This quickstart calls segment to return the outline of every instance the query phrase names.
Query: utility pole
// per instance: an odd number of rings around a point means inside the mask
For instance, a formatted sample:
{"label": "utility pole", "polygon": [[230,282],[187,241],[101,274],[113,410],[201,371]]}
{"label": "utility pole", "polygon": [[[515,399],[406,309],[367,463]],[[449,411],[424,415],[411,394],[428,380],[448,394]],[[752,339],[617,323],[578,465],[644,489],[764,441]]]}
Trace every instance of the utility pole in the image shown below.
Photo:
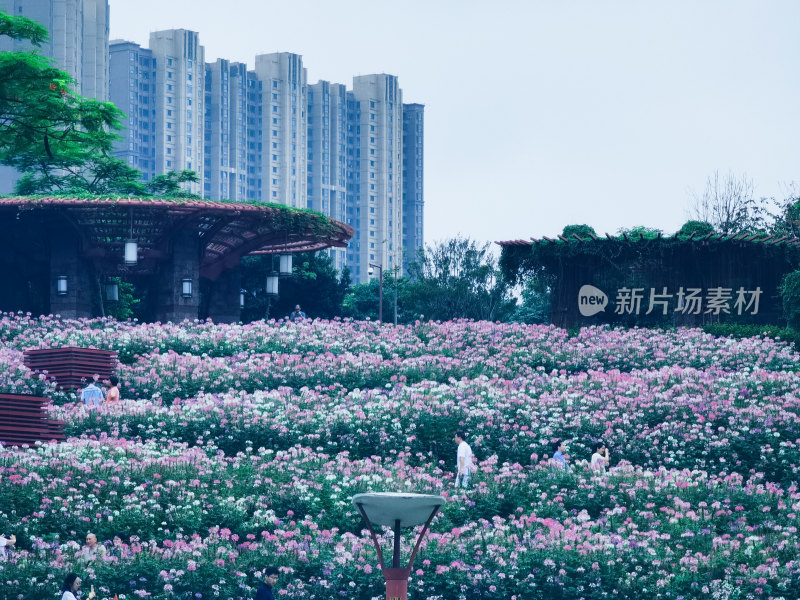
{"label": "utility pole", "polygon": [[379,323],[382,324],[383,322],[382,317],[383,295],[383,269],[382,265],[372,264],[374,263],[369,263],[369,266],[373,268],[378,269],[379,287],[379,308],[378,312],[379,318]]}

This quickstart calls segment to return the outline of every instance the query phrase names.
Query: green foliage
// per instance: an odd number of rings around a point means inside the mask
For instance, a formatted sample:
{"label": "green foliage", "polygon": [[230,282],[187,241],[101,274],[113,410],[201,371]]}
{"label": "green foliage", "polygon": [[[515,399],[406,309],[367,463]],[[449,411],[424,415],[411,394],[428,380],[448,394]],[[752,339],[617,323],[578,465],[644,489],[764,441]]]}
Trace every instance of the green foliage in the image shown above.
{"label": "green foliage", "polygon": [[134,284],[122,280],[118,277],[110,278],[109,282],[115,282],[119,285],[118,297],[118,301],[106,301],[105,309],[108,316],[114,317],[119,320],[126,320],[135,317],[135,310],[142,301],[137,296]]}
{"label": "green foliage", "polygon": [[[379,283],[376,278],[366,283],[352,285],[343,300],[343,316],[359,320],[371,319],[376,321],[378,317],[379,287]],[[384,299],[384,312],[386,313],[386,304]]]}
{"label": "green foliage", "polygon": [[273,255],[259,255],[243,257],[241,265],[243,287],[246,291],[245,304],[242,314],[242,321],[247,322],[264,318],[269,304],[269,318],[280,318],[288,316],[298,303],[309,318],[332,318],[341,314],[342,303],[350,284],[349,269],[345,271],[340,279],[329,255],[323,251],[295,254],[293,258],[293,276],[279,280],[279,295],[277,299],[268,300],[265,288],[267,275],[273,271]]}
{"label": "green foliage", "polygon": [[508,320],[514,312],[515,302],[510,296],[510,287],[499,271],[497,260],[493,254],[489,242],[481,244],[467,238],[457,237],[433,246],[427,246],[409,268],[409,280],[404,297],[404,308],[406,312],[434,320],[448,320],[462,318],[481,320]]}
{"label": "green foliage", "polygon": [[12,16],[0,11],[0,36],[5,36],[15,40],[25,39],[35,46],[39,46],[43,43],[48,40],[49,36],[46,28],[33,20],[23,16]]}
{"label": "green foliage", "polygon": [[[410,323],[420,317],[419,313],[411,312],[418,309],[410,295],[408,278],[403,277],[395,278],[393,274],[388,271],[384,273],[383,292],[383,322],[394,322],[395,288],[397,293],[398,324]],[[379,283],[376,278],[366,283],[353,285],[349,289],[342,306],[342,316],[360,320],[378,320],[379,316],[378,310],[380,295]]]}
{"label": "green foliage", "polygon": [[800,330],[800,271],[795,271],[786,275],[781,284],[780,288],[782,299],[784,314],[790,326]]}
{"label": "green foliage", "polygon": [[180,184],[193,183],[199,182],[199,178],[196,172],[189,170],[183,170],[179,172],[175,171],[171,171],[165,174],[156,176],[149,182],[145,186],[147,193],[154,196],[164,198],[200,198],[200,196],[189,192],[182,188]]}
{"label": "green foliage", "polygon": [[[71,91],[72,81],[68,74],[54,67],[51,61],[35,52],[1,52],[0,57],[0,162],[24,173],[15,190],[21,194],[60,192],[65,193],[137,193],[141,187],[138,181],[139,173],[111,155],[120,119],[124,115],[112,103],[82,98]],[[27,39],[37,46],[46,38],[46,31],[28,19],[0,13],[0,33],[16,39]]]}
{"label": "green foliage", "polygon": [[776,219],[771,233],[778,236],[800,237],[800,194],[796,191],[784,200],[781,206],[778,217]]}
{"label": "green foliage", "polygon": [[636,239],[656,239],[662,233],[659,229],[643,226],[636,226],[629,228],[620,228],[617,233],[624,238],[625,236]]}
{"label": "green foliage", "polygon": [[532,324],[544,324],[549,322],[551,305],[550,290],[541,278],[531,277],[526,280],[521,293],[521,304],[517,307],[512,320]]}
{"label": "green foliage", "polygon": [[714,232],[714,228],[710,223],[702,221],[688,220],[680,229],[677,234],[680,237],[688,237],[694,234],[695,239],[696,238],[702,237]]}
{"label": "green foliage", "polygon": [[595,229],[588,225],[583,224],[579,225],[568,225],[564,227],[562,234],[564,237],[571,240],[574,239],[573,235],[577,235],[583,239],[589,239],[596,235]]}

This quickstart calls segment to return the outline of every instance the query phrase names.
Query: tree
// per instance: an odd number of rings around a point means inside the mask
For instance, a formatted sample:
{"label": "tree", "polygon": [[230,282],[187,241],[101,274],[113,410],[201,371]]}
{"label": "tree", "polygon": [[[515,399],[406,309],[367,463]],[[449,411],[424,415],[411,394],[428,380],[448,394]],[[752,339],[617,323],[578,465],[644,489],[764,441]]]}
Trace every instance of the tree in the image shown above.
{"label": "tree", "polygon": [[183,170],[179,172],[175,171],[171,171],[163,175],[156,176],[149,182],[145,186],[146,192],[151,195],[163,198],[200,198],[200,196],[187,191],[181,187],[181,184],[198,182],[199,178],[196,172],[189,170]]}
{"label": "tree", "polygon": [[469,318],[479,320],[508,320],[517,304],[511,297],[509,284],[502,277],[498,268],[497,259],[492,253],[489,242],[481,244],[467,238],[457,237],[433,246],[427,246],[409,266],[409,281],[402,296],[404,311],[410,317],[414,315],[436,320],[447,320],[459,318]]}
{"label": "tree", "polygon": [[710,223],[702,221],[688,220],[676,234],[680,237],[689,237],[693,235],[698,238],[706,236],[711,233],[714,233],[714,228]]}
{"label": "tree", "polygon": [[594,228],[588,225],[582,224],[574,224],[565,226],[562,232],[562,236],[568,239],[574,239],[573,235],[577,235],[583,239],[589,239],[596,235]]}
{"label": "tree", "polygon": [[778,236],[800,237],[800,191],[796,184],[792,184],[789,188],[787,196],[785,200],[779,204],[779,212],[777,216],[771,234]]}
{"label": "tree", "polygon": [[800,271],[793,271],[785,276],[781,284],[780,290],[782,298],[783,310],[789,326],[794,328],[800,330]]}
{"label": "tree", "polygon": [[513,316],[514,321],[526,323],[534,323],[538,324],[549,323],[551,306],[551,291],[543,279],[535,276],[531,276],[525,279],[525,283],[521,293],[521,302],[517,307]]}
{"label": "tree", "polygon": [[700,195],[694,195],[689,209],[691,219],[708,223],[719,233],[729,234],[747,231],[753,233],[766,231],[774,217],[766,206],[768,199],[755,199],[753,182],[744,175],[738,178],[731,172],[722,177],[717,170],[708,178],[704,192]]}
{"label": "tree", "polygon": [[[144,190],[139,172],[111,155],[123,114],[112,103],[83,98],[71,91],[72,81],[68,74],[54,67],[51,61],[35,52],[0,52],[0,163],[13,167],[24,173],[17,186],[17,192],[26,194],[55,192],[96,194],[109,193],[139,194]],[[29,19],[0,12],[0,35],[27,40],[35,47],[41,45],[48,37],[46,29]]]}

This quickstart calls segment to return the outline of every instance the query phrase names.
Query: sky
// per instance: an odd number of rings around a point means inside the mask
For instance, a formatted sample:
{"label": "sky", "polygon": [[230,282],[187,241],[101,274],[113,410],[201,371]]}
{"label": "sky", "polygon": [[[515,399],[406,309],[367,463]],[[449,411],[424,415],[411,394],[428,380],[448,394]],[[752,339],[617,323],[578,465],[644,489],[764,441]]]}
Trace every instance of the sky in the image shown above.
{"label": "sky", "polygon": [[352,86],[352,76],[376,73],[397,74],[405,102],[425,104],[425,241],[432,244],[460,234],[481,242],[557,235],[568,224],[589,224],[600,234],[642,225],[673,233],[688,219],[692,196],[701,194],[714,171],[752,180],[756,196],[784,199],[800,178],[800,0],[626,0],[282,0],[110,0],[110,37],[147,45],[151,31],[181,27],[199,32],[207,63],[223,57],[253,65],[256,54],[281,51],[302,54],[310,84],[323,79]]}

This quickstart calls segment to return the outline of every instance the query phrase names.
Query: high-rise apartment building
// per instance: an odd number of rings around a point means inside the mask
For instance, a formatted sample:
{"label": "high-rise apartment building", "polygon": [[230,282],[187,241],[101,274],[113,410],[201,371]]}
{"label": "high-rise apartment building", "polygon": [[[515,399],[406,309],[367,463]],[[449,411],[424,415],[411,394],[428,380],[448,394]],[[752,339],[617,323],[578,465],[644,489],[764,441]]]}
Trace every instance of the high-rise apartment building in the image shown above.
{"label": "high-rise apartment building", "polygon": [[262,143],[260,165],[263,201],[303,208],[307,207],[307,165],[306,70],[303,65],[301,56],[293,53],[275,53],[255,56],[255,72],[262,85]]}
{"label": "high-rise apartment building", "polygon": [[155,161],[157,174],[171,171],[192,170],[198,174],[200,181],[190,185],[187,190],[202,195],[204,178],[204,95],[205,72],[204,49],[199,43],[199,37],[196,32],[180,29],[151,32],[149,47],[156,62],[156,122]]}
{"label": "high-rise apartment building", "polygon": [[[28,17],[45,26],[50,38],[38,49],[42,54],[53,59],[58,67],[68,73],[74,81],[74,90],[83,96],[104,100],[109,99],[109,11],[108,0],[0,0],[0,10],[12,15]],[[0,170],[0,193],[10,193],[18,177],[16,170],[3,166]],[[31,49],[30,43],[25,40],[13,40],[4,36],[0,38],[0,51],[22,51]]]}
{"label": "high-rise apartment building", "polygon": [[121,122],[123,129],[120,133],[121,139],[115,144],[115,155],[123,160],[130,166],[140,170],[145,181],[151,180],[157,174],[156,167],[156,64],[152,51],[135,43],[121,40],[115,40],[110,43],[110,99],[126,116]]}
{"label": "high-rise apartment building", "polygon": [[[423,243],[423,105],[403,103],[397,76],[382,74],[355,77],[350,92],[345,85],[323,81],[309,86],[302,56],[284,52],[256,56],[254,70],[248,71],[245,64],[219,59],[207,65],[198,34],[181,28],[151,33],[148,49],[129,41],[108,42],[109,20],[108,0],[0,0],[0,9],[37,20],[47,27],[51,38],[41,50],[76,80],[76,89],[85,96],[112,100],[126,115],[115,154],[142,172],[145,180],[170,171],[193,170],[201,179],[188,190],[212,199],[265,201],[314,210],[352,225],[356,232],[347,250],[330,249],[336,268],[350,266],[355,282],[369,281],[369,264],[400,272]],[[13,170],[0,168],[0,192],[10,192],[15,179]],[[28,44],[0,38],[0,51],[26,48]]]}
{"label": "high-rise apartment building", "polygon": [[423,216],[424,204],[423,183],[424,165],[423,161],[424,139],[424,104],[403,104],[403,156],[402,167],[403,173],[402,218],[403,264],[404,270],[408,269],[408,263],[416,259],[418,250],[423,248]]}
{"label": "high-rise apartment building", "polygon": [[[308,126],[307,151],[307,189],[308,207],[327,216],[344,222],[347,218],[346,210],[347,162],[347,95],[346,86],[325,81],[321,81],[316,84],[308,86],[307,97],[307,120]],[[336,248],[328,251],[337,270],[341,271],[345,265],[346,253],[344,249]]]}
{"label": "high-rise apartment building", "polygon": [[354,282],[365,282],[369,280],[369,264],[380,265],[385,273],[396,268],[402,274],[402,121],[403,117],[402,94],[396,75],[378,74],[353,77],[353,91],[348,94],[348,168],[348,222],[356,231],[347,251],[347,262],[351,269]]}
{"label": "high-rise apartment building", "polygon": [[260,83],[253,72],[248,72],[245,64],[219,59],[214,63],[208,63],[205,67],[205,102],[204,197],[214,200],[224,200],[241,201],[258,199],[257,170],[258,165],[257,156],[260,130],[257,126],[261,111]]}

